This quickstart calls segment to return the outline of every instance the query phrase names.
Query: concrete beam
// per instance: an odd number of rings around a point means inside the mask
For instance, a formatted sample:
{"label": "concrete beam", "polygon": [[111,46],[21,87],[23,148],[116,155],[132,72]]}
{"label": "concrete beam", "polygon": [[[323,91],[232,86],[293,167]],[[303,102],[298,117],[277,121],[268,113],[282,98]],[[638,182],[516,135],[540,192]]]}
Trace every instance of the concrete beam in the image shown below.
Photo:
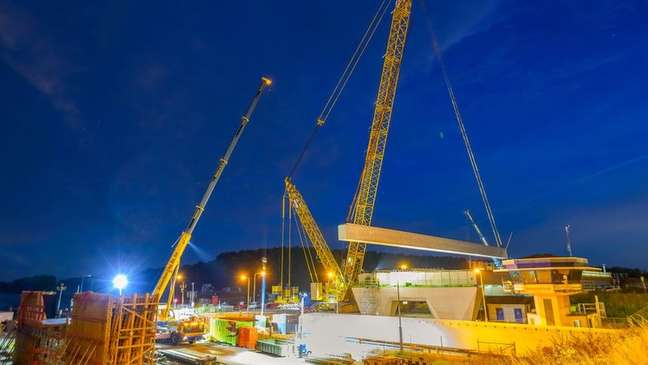
{"label": "concrete beam", "polygon": [[384,228],[347,223],[338,226],[338,239],[342,241],[349,241],[386,246],[447,253],[461,255],[466,255],[493,258],[507,258],[506,249],[493,246],[487,246],[471,242],[457,240],[440,237],[402,231]]}

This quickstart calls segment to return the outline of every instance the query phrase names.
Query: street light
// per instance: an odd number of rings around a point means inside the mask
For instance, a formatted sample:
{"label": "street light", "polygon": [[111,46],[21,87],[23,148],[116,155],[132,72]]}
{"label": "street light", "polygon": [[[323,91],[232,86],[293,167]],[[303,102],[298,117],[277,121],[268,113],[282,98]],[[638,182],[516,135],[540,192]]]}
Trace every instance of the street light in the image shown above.
{"label": "street light", "polygon": [[62,282],[57,286],[56,290],[59,291],[59,298],[58,298],[56,314],[58,316],[60,313],[60,309],[62,294],[63,291],[67,289],[67,287]]}
{"label": "street light", "polygon": [[483,280],[482,270],[480,268],[476,268],[472,271],[477,275],[479,275],[480,281],[480,285],[482,293],[482,299],[484,311],[484,316],[485,322],[488,322],[488,312],[485,297],[485,292]]}
{"label": "street light", "polygon": [[128,279],[126,275],[122,274],[117,274],[113,279],[112,284],[113,282],[113,287],[119,290],[119,295],[121,296],[122,295],[122,291],[128,284]]}
{"label": "street light", "polygon": [[244,274],[240,275],[240,280],[243,281],[247,281],[247,296],[246,307],[248,312],[249,312],[250,298],[250,280],[249,276],[248,276]]}
{"label": "street light", "polygon": [[[400,273],[397,277],[397,299],[398,303],[397,307],[398,313],[398,318],[399,340],[399,344],[400,350],[402,353],[403,349],[403,343],[402,322],[402,318],[401,305],[402,305],[400,297]],[[399,266],[399,267],[401,271],[403,271],[407,270],[408,266],[408,265],[404,263]]]}
{"label": "street light", "polygon": [[265,278],[266,274],[265,270],[263,270],[259,272],[255,272],[253,276],[253,299],[255,304],[257,303],[256,300],[256,284],[257,276],[261,276]]}
{"label": "street light", "polygon": [[[184,300],[185,294],[186,284],[184,280],[184,276],[182,273],[178,273],[180,274],[176,275],[176,281],[180,281],[179,288],[180,288],[181,296],[181,306],[184,306]],[[177,300],[175,303],[177,304]]]}

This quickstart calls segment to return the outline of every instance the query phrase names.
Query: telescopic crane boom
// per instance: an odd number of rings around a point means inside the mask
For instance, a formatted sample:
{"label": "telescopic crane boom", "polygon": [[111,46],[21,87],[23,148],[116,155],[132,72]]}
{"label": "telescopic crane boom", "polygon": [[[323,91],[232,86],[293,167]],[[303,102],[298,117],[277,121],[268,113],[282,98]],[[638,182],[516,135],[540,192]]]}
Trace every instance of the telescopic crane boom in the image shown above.
{"label": "telescopic crane boom", "polygon": [[464,214],[467,219],[477,234],[480,240],[485,246],[489,246],[487,240],[483,234],[480,229],[469,210],[467,208],[465,211],[464,209]]}
{"label": "telescopic crane boom", "polygon": [[[152,294],[156,302],[160,301],[170,282],[175,276],[180,265],[181,258],[192,236],[194,230],[203,212],[208,201],[224,170],[227,165],[231,155],[235,148],[253,113],[262,94],[271,84],[271,80],[266,77],[262,77],[261,82],[244,115],[241,117],[240,124],[233,137],[222,158],[220,159],[219,164],[209,183],[205,192],[196,207],[186,227],[182,232],[175,245],[175,247],[155,287]],[[161,315],[162,319],[166,319],[169,310],[168,305]]]}

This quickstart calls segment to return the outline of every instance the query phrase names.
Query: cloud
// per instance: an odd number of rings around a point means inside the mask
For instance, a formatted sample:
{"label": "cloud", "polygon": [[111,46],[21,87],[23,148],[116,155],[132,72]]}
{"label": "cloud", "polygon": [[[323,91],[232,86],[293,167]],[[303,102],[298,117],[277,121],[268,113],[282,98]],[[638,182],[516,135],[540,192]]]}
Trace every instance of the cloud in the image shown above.
{"label": "cloud", "polygon": [[36,20],[26,12],[12,7],[5,2],[0,2],[0,60],[21,76],[36,89],[48,97],[54,108],[62,113],[69,128],[80,128],[80,111],[75,102],[69,97],[65,82],[71,72],[70,64],[59,52],[53,42],[39,27]]}

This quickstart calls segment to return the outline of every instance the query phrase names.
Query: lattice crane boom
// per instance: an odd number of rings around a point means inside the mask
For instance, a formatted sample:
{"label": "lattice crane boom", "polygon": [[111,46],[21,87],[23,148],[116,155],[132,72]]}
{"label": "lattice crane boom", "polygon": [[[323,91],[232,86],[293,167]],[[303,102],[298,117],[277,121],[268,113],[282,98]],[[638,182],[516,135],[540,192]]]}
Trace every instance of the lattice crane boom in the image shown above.
{"label": "lattice crane boom", "polygon": [[333,284],[336,298],[340,299],[344,294],[346,287],[343,273],[324,237],[311,212],[303,197],[289,177],[285,177],[285,189],[288,195],[289,202],[295,211],[305,233],[315,250],[318,258],[327,273],[332,273],[334,277],[330,278]]}
{"label": "lattice crane boom", "polygon": [[[356,224],[367,225],[371,224],[387,139],[398,81],[400,68],[408,30],[412,4],[412,0],[397,0],[392,15],[390,30],[374,112],[364,166],[356,194],[352,205],[350,221]],[[347,257],[344,267],[345,278],[348,285],[353,284],[362,270],[366,249],[366,244],[358,242],[349,242]]]}

